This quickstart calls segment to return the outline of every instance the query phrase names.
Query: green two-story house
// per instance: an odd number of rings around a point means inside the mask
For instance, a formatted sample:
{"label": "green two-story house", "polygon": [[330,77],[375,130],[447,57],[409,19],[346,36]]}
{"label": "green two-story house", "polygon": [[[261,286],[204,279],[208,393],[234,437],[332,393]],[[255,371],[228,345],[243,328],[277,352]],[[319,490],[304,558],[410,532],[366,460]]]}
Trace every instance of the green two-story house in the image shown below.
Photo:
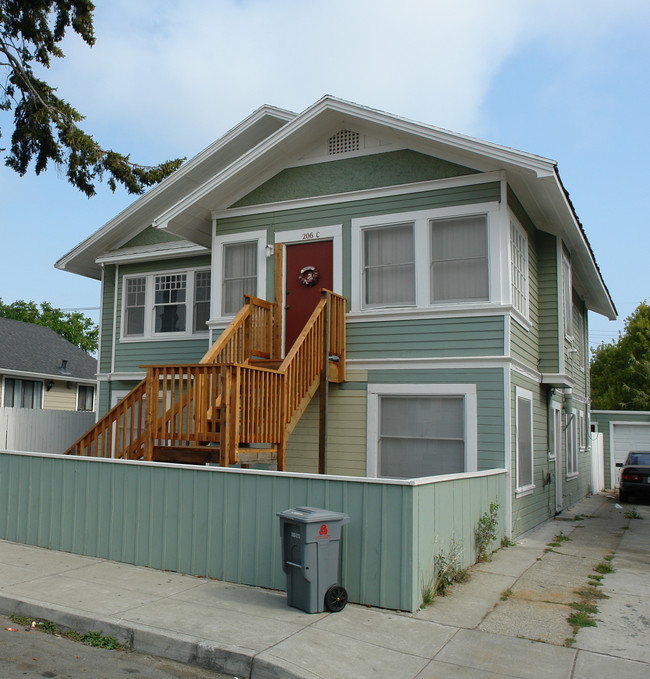
{"label": "green two-story house", "polygon": [[[237,384],[237,403],[261,398],[257,417],[275,408],[289,425],[267,449],[283,456],[279,469],[307,473],[400,478],[460,474],[505,467],[512,485],[508,517],[511,535],[519,535],[588,493],[590,475],[587,310],[615,319],[616,310],[553,161],[405,119],[327,96],[299,114],[264,106],[131,205],[57,262],[57,267],[102,281],[98,403],[101,416],[115,406],[146,376],[144,365],[199,364],[241,311],[246,295],[269,302],[271,349],[256,352],[268,362],[268,378],[307,336],[306,326],[324,288],[344,298],[344,346],[329,350],[329,363],[339,363],[323,408],[323,381],[306,390],[292,409],[256,381],[247,396],[239,372],[219,383]],[[205,374],[180,377],[179,394],[210,379]],[[169,408],[171,389],[159,388],[159,414]],[[225,397],[213,395],[208,413],[224,407]],[[228,433],[232,438],[244,430],[241,414]],[[147,419],[141,410],[120,431]],[[204,423],[203,445],[216,429]],[[221,360],[223,364],[249,361],[240,357]]]}

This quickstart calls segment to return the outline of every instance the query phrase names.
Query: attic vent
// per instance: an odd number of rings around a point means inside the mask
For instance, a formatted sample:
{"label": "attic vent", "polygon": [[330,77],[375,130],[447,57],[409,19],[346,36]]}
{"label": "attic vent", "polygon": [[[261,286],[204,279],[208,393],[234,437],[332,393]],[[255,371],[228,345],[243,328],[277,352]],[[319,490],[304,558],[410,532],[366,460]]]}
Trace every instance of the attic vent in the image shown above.
{"label": "attic vent", "polygon": [[347,130],[341,130],[336,134],[329,138],[329,147],[328,151],[329,155],[334,155],[360,150],[360,136],[358,132]]}

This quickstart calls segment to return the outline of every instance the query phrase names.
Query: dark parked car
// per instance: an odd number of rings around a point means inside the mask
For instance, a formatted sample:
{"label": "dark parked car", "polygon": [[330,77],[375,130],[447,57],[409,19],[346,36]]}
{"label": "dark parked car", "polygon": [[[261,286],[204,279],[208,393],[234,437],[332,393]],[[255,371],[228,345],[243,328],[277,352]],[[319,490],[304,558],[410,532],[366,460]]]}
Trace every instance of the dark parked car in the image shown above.
{"label": "dark parked car", "polygon": [[619,493],[620,502],[627,502],[631,496],[638,497],[643,496],[650,497],[650,452],[629,452],[624,464],[618,462],[616,467],[622,467],[621,471]]}

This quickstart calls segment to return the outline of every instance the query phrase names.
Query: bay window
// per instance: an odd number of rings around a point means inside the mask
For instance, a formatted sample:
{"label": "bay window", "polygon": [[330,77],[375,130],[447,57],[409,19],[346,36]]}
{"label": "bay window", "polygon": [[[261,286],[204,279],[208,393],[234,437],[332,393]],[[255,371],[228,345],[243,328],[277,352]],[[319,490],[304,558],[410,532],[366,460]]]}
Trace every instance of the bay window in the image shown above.
{"label": "bay window", "polygon": [[492,203],[470,206],[458,206],[385,215],[353,218],[351,245],[352,269],[351,311],[385,316],[391,309],[432,310],[505,301],[510,272],[490,263],[503,261],[508,253],[499,251],[507,246],[507,239],[502,238],[499,231],[499,207]]}

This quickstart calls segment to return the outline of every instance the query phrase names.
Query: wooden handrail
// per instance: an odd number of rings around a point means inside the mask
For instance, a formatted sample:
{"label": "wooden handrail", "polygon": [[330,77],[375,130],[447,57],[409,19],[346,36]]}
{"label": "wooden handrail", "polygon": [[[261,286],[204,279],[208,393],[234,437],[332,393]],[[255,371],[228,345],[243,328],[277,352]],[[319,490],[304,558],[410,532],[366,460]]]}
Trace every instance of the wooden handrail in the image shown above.
{"label": "wooden handrail", "polygon": [[94,425],[90,430],[76,441],[64,454],[125,459],[139,459],[142,455],[144,424],[144,414],[146,386],[146,380],[142,380],[132,390],[101,418]]}
{"label": "wooden handrail", "polygon": [[245,304],[222,333],[215,343],[202,358],[200,363],[244,363],[253,357],[270,358],[273,352],[272,342],[273,338],[272,324],[274,304],[249,295],[245,295]]}
{"label": "wooden handrail", "polygon": [[[336,381],[343,381],[345,360],[345,298],[328,290],[322,290],[322,297],[299,336],[277,370],[250,364],[252,358],[270,358],[273,354],[273,304],[247,295],[243,307],[199,364],[146,366],[148,376],[65,453],[70,454],[152,460],[156,448],[214,445],[221,466],[237,462],[239,454],[257,446],[254,450],[276,452],[278,469],[283,470],[289,425],[296,412],[301,411],[313,394],[327,357],[338,364]],[[327,352],[325,345],[325,327],[329,328]]]}

